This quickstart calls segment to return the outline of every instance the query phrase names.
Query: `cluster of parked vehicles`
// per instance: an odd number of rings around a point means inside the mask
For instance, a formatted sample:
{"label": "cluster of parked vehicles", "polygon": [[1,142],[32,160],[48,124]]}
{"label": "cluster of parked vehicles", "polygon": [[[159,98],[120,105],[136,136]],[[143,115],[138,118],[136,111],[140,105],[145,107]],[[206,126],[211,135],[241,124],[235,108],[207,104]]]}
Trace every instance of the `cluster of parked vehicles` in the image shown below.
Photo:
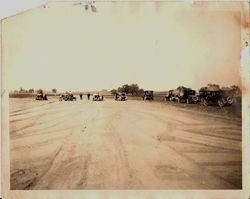
{"label": "cluster of parked vehicles", "polygon": [[[200,88],[198,92],[190,88],[187,88],[183,86],[180,86],[175,89],[167,91],[165,97],[164,95],[164,100],[166,101],[191,104],[196,104],[200,103],[204,105],[204,106],[213,105],[218,105],[221,107],[229,105],[232,105],[235,101],[235,90],[231,88],[220,88],[211,86],[205,87]],[[153,91],[145,91],[143,97],[142,95],[143,100],[154,100],[154,95]]]}
{"label": "cluster of parked vehicles", "polygon": [[[200,88],[198,92],[190,88],[187,88],[183,86],[180,86],[175,89],[167,91],[165,97],[164,95],[164,100],[167,101],[174,102],[192,104],[190,103],[195,104],[200,103],[206,106],[214,104],[218,105],[221,107],[229,105],[232,105],[235,101],[235,90],[231,88],[227,88],[211,87],[212,86],[204,87]],[[66,92],[66,94],[64,94],[59,97],[59,101],[76,101],[76,97],[70,92]],[[141,96],[143,100],[150,100],[148,101],[154,100],[154,91],[150,90],[146,90],[142,96]],[[127,99],[127,93],[123,92],[119,92],[115,94],[115,100],[118,101],[126,101]],[[47,100],[47,95],[44,95],[42,91],[39,91],[36,96],[36,100]],[[95,101],[103,101],[104,97],[98,93],[99,94],[93,94],[92,96],[92,100]],[[89,98],[89,94],[88,94],[88,100]]]}
{"label": "cluster of parked vehicles", "polygon": [[197,104],[195,103],[200,103],[206,106],[214,104],[218,105],[221,107],[228,105],[232,105],[234,103],[235,99],[235,91],[232,89],[222,89],[215,87],[204,87],[200,88],[198,93],[190,88],[188,88],[181,86],[176,89],[172,90],[169,90],[166,95],[165,98],[166,101],[176,101],[180,103],[185,103],[189,104],[192,103]]}

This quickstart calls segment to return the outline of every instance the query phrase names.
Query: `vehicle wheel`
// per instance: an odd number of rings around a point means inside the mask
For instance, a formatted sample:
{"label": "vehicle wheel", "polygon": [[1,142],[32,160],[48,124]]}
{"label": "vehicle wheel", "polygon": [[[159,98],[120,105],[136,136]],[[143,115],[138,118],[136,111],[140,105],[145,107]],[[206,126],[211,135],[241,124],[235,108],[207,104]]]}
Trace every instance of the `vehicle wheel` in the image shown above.
{"label": "vehicle wheel", "polygon": [[192,99],[194,103],[197,103],[198,101],[198,97],[197,96],[193,96]]}
{"label": "vehicle wheel", "polygon": [[208,106],[208,101],[207,100],[203,100],[202,104],[205,106]]}
{"label": "vehicle wheel", "polygon": [[226,104],[221,100],[218,100],[218,104],[221,108],[222,107]]}
{"label": "vehicle wheel", "polygon": [[229,96],[227,99],[227,103],[230,105],[232,105],[234,101],[234,99],[233,98]]}

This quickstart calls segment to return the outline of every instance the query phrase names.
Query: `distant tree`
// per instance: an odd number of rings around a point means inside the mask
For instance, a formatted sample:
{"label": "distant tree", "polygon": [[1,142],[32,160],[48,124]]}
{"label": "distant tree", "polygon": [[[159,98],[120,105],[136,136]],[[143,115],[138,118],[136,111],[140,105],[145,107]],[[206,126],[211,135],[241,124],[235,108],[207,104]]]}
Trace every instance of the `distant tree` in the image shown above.
{"label": "distant tree", "polygon": [[22,93],[25,91],[22,87],[20,87],[19,92]]}
{"label": "distant tree", "polygon": [[129,93],[131,93],[133,95],[138,95],[139,90],[139,86],[136,84],[131,84],[129,87]]}
{"label": "distant tree", "polygon": [[117,91],[119,92],[123,92],[123,87],[118,87]]}
{"label": "distant tree", "polygon": [[122,92],[125,92],[127,95],[129,92],[130,88],[128,84],[126,84],[122,86]]}
{"label": "distant tree", "polygon": [[57,91],[58,90],[54,88],[53,90],[52,88],[52,93],[56,93]]}
{"label": "distant tree", "polygon": [[28,93],[29,91],[21,87],[20,86],[19,93]]}
{"label": "distant tree", "polygon": [[127,94],[137,95],[141,95],[144,91],[144,90],[139,88],[138,84],[129,84],[131,85],[126,84],[120,87],[118,87],[117,91],[120,92],[125,92]]}
{"label": "distant tree", "polygon": [[112,95],[115,95],[117,92],[117,90],[115,89],[113,89],[110,91]]}
{"label": "distant tree", "polygon": [[139,89],[138,94],[139,95],[140,95],[144,94],[144,90],[143,89]]}
{"label": "distant tree", "polygon": [[32,88],[27,91],[30,93],[34,93],[34,89]]}

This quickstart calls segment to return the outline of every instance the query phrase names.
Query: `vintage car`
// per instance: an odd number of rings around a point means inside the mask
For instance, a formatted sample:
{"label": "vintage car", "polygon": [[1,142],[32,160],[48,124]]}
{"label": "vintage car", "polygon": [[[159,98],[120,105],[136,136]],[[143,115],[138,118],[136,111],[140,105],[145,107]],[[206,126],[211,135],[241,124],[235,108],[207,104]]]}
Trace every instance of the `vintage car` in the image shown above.
{"label": "vintage car", "polygon": [[103,101],[104,98],[102,98],[104,97],[98,94],[93,94],[92,100],[95,101]]}
{"label": "vintage car", "polygon": [[146,90],[145,92],[144,90],[144,95],[142,96],[143,100],[154,100],[154,92],[151,90]]}
{"label": "vintage car", "polygon": [[167,91],[165,96],[164,97],[165,101],[171,101],[172,97],[171,99],[172,95],[172,91],[174,90],[170,90],[168,91]]}
{"label": "vintage car", "polygon": [[59,101],[76,101],[76,97],[71,93],[66,93],[64,96],[64,94],[60,96]]}
{"label": "vintage car", "polygon": [[190,88],[187,88],[183,86],[179,86],[177,89],[171,90],[170,91],[172,92],[167,93],[169,94],[164,97],[167,99],[169,99],[169,101],[176,101],[180,103],[188,103],[186,104],[194,103],[198,103],[199,99],[199,98],[196,93],[196,91]]}
{"label": "vintage car", "polygon": [[125,92],[121,92],[123,93],[116,93],[115,98],[116,101],[126,101],[127,100],[127,96]]}
{"label": "vintage car", "polygon": [[222,93],[222,99],[224,103],[224,105],[232,105],[235,101],[235,90],[227,88],[223,88],[221,89]]}
{"label": "vintage car", "polygon": [[201,103],[205,106],[206,106],[214,104],[218,105],[221,107],[229,105],[232,105],[234,102],[235,101],[234,92],[232,89],[221,89],[217,88],[217,89],[206,87],[202,87],[199,91],[199,96]]}
{"label": "vintage car", "polygon": [[38,90],[37,94],[35,99],[38,100],[48,100],[47,95],[42,93],[44,92],[42,90]]}

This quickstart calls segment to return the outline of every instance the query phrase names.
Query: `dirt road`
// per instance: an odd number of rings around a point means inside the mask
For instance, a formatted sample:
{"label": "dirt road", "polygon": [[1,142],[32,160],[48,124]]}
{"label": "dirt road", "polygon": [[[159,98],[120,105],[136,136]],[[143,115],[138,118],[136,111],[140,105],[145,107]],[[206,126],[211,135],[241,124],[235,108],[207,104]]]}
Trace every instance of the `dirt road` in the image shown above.
{"label": "dirt road", "polygon": [[35,101],[31,99],[10,99],[11,178],[11,189],[241,189],[241,174],[242,164],[241,149],[241,118],[219,115],[186,108],[182,108],[163,103],[136,101],[117,102],[111,99],[100,102],[87,101],[65,102],[60,102],[56,100],[44,101]]}

